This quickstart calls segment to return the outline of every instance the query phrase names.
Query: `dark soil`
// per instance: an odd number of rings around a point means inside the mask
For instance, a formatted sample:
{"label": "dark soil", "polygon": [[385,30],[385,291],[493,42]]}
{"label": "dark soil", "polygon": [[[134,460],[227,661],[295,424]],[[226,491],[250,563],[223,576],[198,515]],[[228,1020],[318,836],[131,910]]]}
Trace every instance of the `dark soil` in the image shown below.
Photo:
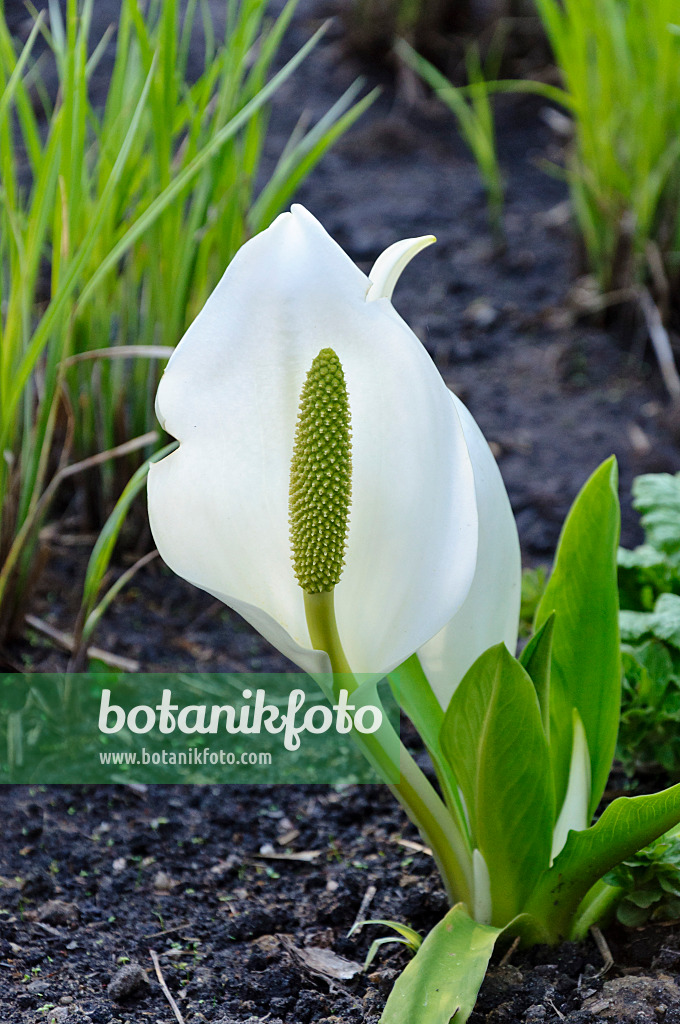
{"label": "dark soil", "polygon": [[[3,1022],[62,1021],[66,1024],[168,1022],[174,1018],[154,972],[150,949],[158,954],[161,972],[186,1022],[282,1021],[291,1024],[376,1021],[396,975],[408,960],[400,946],[384,948],[366,973],[344,978],[313,971],[304,959],[320,949],[344,957],[343,974],[362,963],[371,941],[386,931],[374,925],[348,940],[347,933],[357,916],[402,920],[425,933],[446,910],[446,901],[430,857],[400,844],[417,840],[385,788],[369,786],[334,790],[324,787],[158,787],[2,788],[0,810],[6,823],[0,863],[2,906],[0,914],[0,1006]],[[603,980],[601,958],[594,944],[515,952],[507,964],[496,963],[485,981],[472,1023],[619,1021],[639,1024],[680,1021],[680,928],[656,928],[628,934],[610,930],[608,937],[617,967]],[[265,855],[288,850],[313,859],[281,861]]]}
{"label": "dark soil", "polygon": [[[294,1024],[376,1020],[406,955],[399,946],[383,948],[367,973],[339,981],[311,972],[296,951],[310,947],[331,950],[360,964],[378,927],[346,939],[356,915],[405,920],[424,933],[444,913],[446,902],[430,858],[397,842],[418,839],[385,788],[209,787],[2,788],[0,800],[5,835],[0,855],[0,1020],[5,1024],[172,1021],[174,1015],[159,985],[148,950],[153,949],[186,1022],[266,1020]],[[559,146],[534,100],[505,100],[497,106],[501,161],[507,182],[506,249],[501,253],[488,232],[483,189],[450,115],[423,95],[414,106],[385,67],[367,67],[346,50],[340,22],[276,99],[267,159],[273,162],[302,110],[321,115],[360,71],[385,86],[380,100],[302,187],[298,196],[363,268],[397,238],[433,232],[439,244],[416,258],[397,289],[394,303],[431,352],[447,381],[466,400],[496,452],[517,518],[526,564],[550,560],[567,507],[590,472],[613,451],[620,463],[624,543],[630,547],[640,539],[628,495],[635,474],[680,469],[679,436],[655,367],[645,356],[643,337],[578,319],[571,289],[578,267],[570,228],[562,216],[566,187],[541,169],[546,160],[560,159]],[[491,968],[473,1019],[476,1024],[609,1020],[642,1024],[680,1021],[680,928],[647,928],[638,932],[608,931],[616,966],[605,979],[595,944],[514,953],[508,964]],[[284,661],[233,614],[152,563],[107,613],[95,641],[100,647],[135,660],[143,670],[278,670]],[[79,504],[75,500],[47,541],[51,559],[30,611],[56,629],[72,630],[91,538],[80,536]],[[67,656],[33,628],[5,654],[11,664],[33,670],[64,668]],[[308,0],[301,5],[285,48],[290,55],[335,5]],[[317,853],[314,859],[282,862],[257,855],[270,849]],[[106,25],[118,3],[96,3],[94,16]]]}

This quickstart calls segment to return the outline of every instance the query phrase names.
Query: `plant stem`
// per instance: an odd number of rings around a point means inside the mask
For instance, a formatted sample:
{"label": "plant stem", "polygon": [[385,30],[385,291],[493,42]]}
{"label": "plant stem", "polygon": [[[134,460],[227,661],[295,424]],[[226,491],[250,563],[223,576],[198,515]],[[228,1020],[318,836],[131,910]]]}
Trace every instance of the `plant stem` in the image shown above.
{"label": "plant stem", "polygon": [[[391,790],[415,825],[430,848],[440,873],[451,905],[461,901],[471,907],[473,892],[471,869],[467,872],[468,854],[465,842],[448,810],[404,746],[400,742],[400,782],[395,785],[388,783]],[[366,740],[371,741],[373,736],[361,736],[359,741],[363,747]]]}
{"label": "plant stem", "polygon": [[417,655],[414,654],[388,676],[395,698],[420,734],[434,767],[444,801],[466,844],[467,859],[471,861],[473,851],[466,819],[455,776],[443,753],[440,741],[440,733],[444,718],[442,709],[430,686]]}
{"label": "plant stem", "polygon": [[582,941],[587,935],[590,928],[603,922],[612,913],[624,894],[624,889],[619,886],[611,886],[601,879],[593,885],[580,904],[569,932],[569,940],[574,941]]}
{"label": "plant stem", "polygon": [[[382,724],[375,733],[365,734],[353,729],[352,735],[369,761],[382,777],[419,831],[425,843],[430,847],[451,903],[463,902],[472,906],[473,881],[471,860],[465,840],[448,809],[399,739],[384,712]],[[304,593],[306,617],[313,647],[328,654],[334,676],[331,696],[336,696],[340,686],[351,694],[361,689],[351,670],[340,641],[335,617],[333,590],[319,594]],[[398,766],[390,751],[400,750]],[[394,781],[397,768],[400,781]]]}
{"label": "plant stem", "polygon": [[341,643],[337,627],[334,604],[334,589],[318,593],[309,593],[304,591],[304,601],[306,617],[313,649],[327,652],[334,673],[352,674]]}

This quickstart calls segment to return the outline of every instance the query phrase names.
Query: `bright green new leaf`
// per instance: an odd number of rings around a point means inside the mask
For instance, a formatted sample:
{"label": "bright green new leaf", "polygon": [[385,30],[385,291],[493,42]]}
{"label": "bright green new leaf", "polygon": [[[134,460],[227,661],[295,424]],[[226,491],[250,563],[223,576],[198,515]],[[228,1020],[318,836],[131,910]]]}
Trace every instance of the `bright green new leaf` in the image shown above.
{"label": "bright green new leaf", "polygon": [[410,927],[400,922],[386,919],[369,919],[355,923],[348,933],[347,937],[350,937],[367,925],[382,925],[393,929],[415,950],[419,949],[422,944],[422,938],[419,933]]}
{"label": "bright green new leaf", "polygon": [[577,709],[584,726],[591,758],[592,782],[589,813],[594,813],[605,787],[614,754],[619,717],[621,685],[616,564],[620,524],[617,490],[618,474],[615,460],[611,457],[597,469],[578,495],[564,525],[557,550],[554,569],[536,613],[536,630],[541,627],[554,610],[556,614],[553,638],[550,703],[550,741],[557,809],[561,806],[566,792],[573,744],[572,727],[572,709]]}
{"label": "bright green new leaf", "polygon": [[[468,672],[453,696],[445,716],[441,737],[442,747],[458,780],[469,816],[473,846],[479,850],[488,869],[492,910],[491,923],[503,926],[521,911],[542,871],[547,868],[550,858],[554,812],[548,745],[535,688],[526,672],[501,643],[480,657]],[[483,906],[483,893],[475,892],[475,905]]]}
{"label": "bright green new leaf", "polygon": [[538,632],[534,634],[524,648],[519,659],[534,684],[539,702],[543,724],[548,738],[550,734],[550,674],[552,651],[552,640],[555,616],[550,614]]}
{"label": "bright green new leaf", "polygon": [[444,713],[428,682],[417,656],[414,654],[390,673],[390,682],[398,694],[399,702],[405,713],[412,721],[429,750],[440,753],[439,734],[444,718]]}
{"label": "bright green new leaf", "polygon": [[379,1024],[403,1024],[408,1021],[420,1024],[448,1024],[454,1016],[456,1024],[465,1024],[474,1007],[494,946],[501,929],[479,924],[470,918],[464,905],[456,904],[428,935],[419,951],[397,980],[387,1002]]}
{"label": "bright green new leaf", "polygon": [[585,830],[571,832],[563,849],[538,883],[525,909],[545,923],[554,941],[559,941],[578,933],[577,909],[587,892],[604,874],[680,822],[680,784],[659,793],[631,798],[627,797],[619,798],[609,805],[595,825]]}
{"label": "bright green new leaf", "polygon": [[405,946],[413,952],[413,948],[407,939],[394,936],[385,936],[380,938],[375,939],[371,945],[364,961],[363,970],[367,971],[374,959],[380,947],[384,945],[397,943]]}
{"label": "bright green new leaf", "polygon": [[390,928],[397,932],[397,936],[386,936],[375,939],[372,943],[366,956],[363,967],[365,972],[374,960],[376,954],[382,945],[396,942],[405,945],[412,953],[416,953],[422,944],[422,938],[420,934],[410,927],[399,922],[383,919],[371,919],[355,923],[348,933],[348,938],[367,925],[382,925]]}

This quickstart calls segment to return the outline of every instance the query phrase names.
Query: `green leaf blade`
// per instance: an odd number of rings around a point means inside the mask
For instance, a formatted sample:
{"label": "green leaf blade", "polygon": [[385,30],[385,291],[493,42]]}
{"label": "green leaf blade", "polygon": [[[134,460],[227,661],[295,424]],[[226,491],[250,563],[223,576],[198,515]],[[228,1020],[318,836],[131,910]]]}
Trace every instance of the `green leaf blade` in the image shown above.
{"label": "green leaf blade", "polygon": [[555,613],[550,691],[550,731],[556,802],[559,809],[566,793],[572,746],[572,709],[577,708],[585,729],[591,758],[592,785],[589,811],[592,816],[605,788],[615,750],[621,695],[621,674],[618,619],[617,556],[620,525],[620,514],[617,493],[618,474],[615,460],[611,458],[599,467],[581,490],[565,522],[558,546],[554,569],[537,610],[535,626],[539,630],[551,614]]}
{"label": "green leaf blade", "polygon": [[546,923],[554,941],[560,941],[578,933],[578,920],[574,918],[579,905],[586,894],[607,872],[675,826],[680,822],[680,784],[658,793],[636,797],[621,797],[608,806],[596,824],[585,830],[570,833],[563,849],[538,884],[525,910]]}
{"label": "green leaf blade", "polygon": [[408,1021],[423,1024],[448,1024],[454,1016],[456,1024],[465,1024],[473,1010],[488,964],[501,929],[479,924],[470,918],[464,905],[457,903],[427,936],[417,954],[397,980],[380,1019],[380,1024],[403,1024]]}
{"label": "green leaf blade", "polygon": [[460,786],[469,816],[473,844],[482,854],[489,874],[493,924],[502,926],[521,912],[538,878],[549,864],[555,811],[550,773],[549,751],[535,688],[526,672],[501,643],[484,653],[470,669],[453,696],[445,717],[441,735],[441,745]]}
{"label": "green leaf blade", "polygon": [[546,735],[549,739],[550,717],[550,675],[552,652],[552,641],[555,617],[552,613],[543,624],[538,632],[534,634],[524,648],[519,659],[521,664],[533,682],[541,710],[541,715]]}

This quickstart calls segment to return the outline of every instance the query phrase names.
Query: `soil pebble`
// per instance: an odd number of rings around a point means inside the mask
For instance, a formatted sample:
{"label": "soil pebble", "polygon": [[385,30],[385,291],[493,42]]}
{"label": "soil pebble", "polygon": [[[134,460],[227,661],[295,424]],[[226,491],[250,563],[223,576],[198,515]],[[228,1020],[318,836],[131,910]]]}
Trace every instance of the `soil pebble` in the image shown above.
{"label": "soil pebble", "polygon": [[139,964],[131,963],[125,965],[118,970],[112,979],[108,987],[107,992],[111,999],[115,1002],[121,1003],[140,993],[149,983],[146,973]]}
{"label": "soil pebble", "polygon": [[666,1024],[677,1024],[680,1020],[680,986],[667,974],[658,974],[654,976],[632,975],[612,979],[605,982],[601,992],[584,1001],[583,1009],[607,1021],[615,1021],[619,1024],[658,1024],[662,1021]]}
{"label": "soil pebble", "polygon": [[36,912],[36,919],[40,922],[54,926],[64,925],[74,927],[78,924],[80,913],[77,905],[59,900],[50,900],[43,904]]}

